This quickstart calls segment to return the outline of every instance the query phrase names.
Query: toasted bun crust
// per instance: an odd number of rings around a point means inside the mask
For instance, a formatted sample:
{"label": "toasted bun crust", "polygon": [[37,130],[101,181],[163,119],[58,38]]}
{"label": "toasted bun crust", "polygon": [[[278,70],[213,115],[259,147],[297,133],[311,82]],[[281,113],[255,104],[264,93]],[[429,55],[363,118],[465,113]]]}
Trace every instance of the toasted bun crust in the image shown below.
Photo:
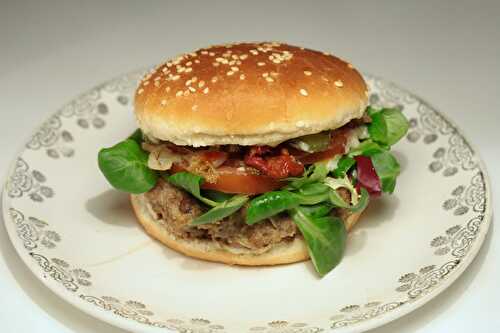
{"label": "toasted bun crust", "polygon": [[[138,220],[149,235],[158,240],[170,248],[188,256],[208,261],[217,262],[233,265],[254,266],[265,266],[292,263],[302,261],[309,259],[309,255],[307,247],[302,237],[296,237],[293,241],[280,243],[263,253],[256,253],[250,250],[245,250],[227,247],[223,248],[218,244],[209,240],[189,240],[177,238],[166,230],[161,224],[154,220],[146,206],[146,200],[144,195],[130,195],[131,203]],[[361,213],[357,213],[349,216],[344,223],[349,232],[359,219]]]}
{"label": "toasted bun crust", "polygon": [[139,126],[145,134],[153,138],[172,142],[179,145],[204,146],[223,144],[251,145],[258,144],[273,145],[295,137],[340,127],[352,119],[361,117],[367,104],[367,87],[362,77],[349,63],[329,54],[285,44],[269,43],[243,43],[214,46],[183,55],[160,65],[144,77],[135,94],[135,111]]}

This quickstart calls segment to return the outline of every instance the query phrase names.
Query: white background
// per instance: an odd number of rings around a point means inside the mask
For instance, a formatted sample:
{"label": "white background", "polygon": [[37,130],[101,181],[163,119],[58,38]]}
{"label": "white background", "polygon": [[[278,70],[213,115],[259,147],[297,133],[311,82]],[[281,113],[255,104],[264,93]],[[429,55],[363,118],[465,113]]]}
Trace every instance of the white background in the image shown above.
{"label": "white background", "polygon": [[[500,127],[500,1],[342,1],[268,1],[225,2],[221,1],[186,2],[144,1],[0,1],[0,174],[5,175],[9,164],[24,141],[41,121],[74,96],[108,79],[129,71],[157,63],[178,53],[218,42],[249,40],[279,40],[328,51],[348,59],[360,69],[396,82],[422,97],[455,120],[478,149],[486,163],[493,187],[494,211],[499,213]],[[445,292],[416,311],[371,333],[422,332],[500,332],[500,263],[500,240],[493,225],[479,255],[466,272]],[[7,237],[4,227],[0,222],[0,332],[84,332],[117,333],[122,331],[90,317],[56,297],[33,276],[19,259]]]}

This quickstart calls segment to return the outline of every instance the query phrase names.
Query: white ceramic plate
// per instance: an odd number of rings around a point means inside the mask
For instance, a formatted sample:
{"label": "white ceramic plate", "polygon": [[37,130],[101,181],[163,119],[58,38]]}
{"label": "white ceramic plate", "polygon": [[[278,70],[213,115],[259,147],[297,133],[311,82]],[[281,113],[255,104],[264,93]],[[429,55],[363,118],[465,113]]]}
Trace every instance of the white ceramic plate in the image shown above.
{"label": "white ceramic plate", "polygon": [[483,166],[475,152],[457,128],[427,103],[394,85],[367,75],[371,91],[370,103],[377,105],[399,105],[411,121],[410,133],[394,148],[403,168],[395,194],[373,202],[354,231],[349,236],[346,254],[341,264],[323,279],[318,279],[309,262],[276,267],[258,268],[240,268],[190,259],[168,249],[148,237],[135,221],[126,195],[110,188],[97,168],[96,155],[100,148],[116,143],[135,129],[131,98],[141,71],[112,80],[89,91],[69,103],[47,120],[31,138],[13,164],[3,194],[3,209],[7,230],[19,255],[39,279],[59,296],[93,316],[131,331],[206,333],[266,332],[272,333],[354,332],[376,327],[412,311],[437,295],[453,282],[473,260],[486,235],[491,218],[491,203],[488,180]]}

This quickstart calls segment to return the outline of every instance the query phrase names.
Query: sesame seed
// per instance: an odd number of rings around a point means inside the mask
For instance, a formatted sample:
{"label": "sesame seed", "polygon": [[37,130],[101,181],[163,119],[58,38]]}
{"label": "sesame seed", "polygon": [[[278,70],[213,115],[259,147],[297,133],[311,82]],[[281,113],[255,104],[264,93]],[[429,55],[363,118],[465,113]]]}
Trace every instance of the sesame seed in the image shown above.
{"label": "sesame seed", "polygon": [[201,53],[203,55],[207,55],[208,53],[208,51],[204,50],[202,50]]}
{"label": "sesame seed", "polygon": [[334,83],[335,86],[339,88],[343,87],[343,82],[340,80],[336,80]]}
{"label": "sesame seed", "polygon": [[250,53],[254,55],[258,55],[259,52],[257,50],[253,49],[249,51]]}
{"label": "sesame seed", "polygon": [[215,76],[216,77],[212,77],[211,82],[213,83],[217,82],[218,78]]}
{"label": "sesame seed", "polygon": [[265,78],[269,76],[269,73],[268,72],[264,72],[263,74],[262,72],[262,76]]}
{"label": "sesame seed", "polygon": [[159,87],[160,85],[161,84],[157,81],[154,81],[154,85],[155,87]]}
{"label": "sesame seed", "polygon": [[278,59],[273,59],[272,62],[276,64],[280,64],[282,62]]}
{"label": "sesame seed", "polygon": [[233,71],[229,71],[225,74],[228,76],[230,76],[234,74],[234,72]]}
{"label": "sesame seed", "polygon": [[166,65],[169,69],[172,65],[173,66],[174,65],[170,62],[167,62]]}
{"label": "sesame seed", "polygon": [[188,73],[192,71],[192,69],[193,68],[189,67],[187,68],[186,68],[185,72]]}
{"label": "sesame seed", "polygon": [[190,61],[186,63],[186,66],[191,66],[192,64],[192,62]]}
{"label": "sesame seed", "polygon": [[257,65],[260,66],[265,66],[265,63],[263,62],[258,62]]}
{"label": "sesame seed", "polygon": [[232,60],[227,63],[231,66],[236,64],[236,60]]}
{"label": "sesame seed", "polygon": [[199,59],[195,59],[194,62],[198,64],[200,63],[200,60]]}
{"label": "sesame seed", "polygon": [[166,106],[167,105],[167,101],[164,99],[163,99],[160,104],[163,106]]}
{"label": "sesame seed", "polygon": [[237,60],[236,63],[237,65],[241,65],[243,63],[239,60]]}
{"label": "sesame seed", "polygon": [[353,69],[353,65],[351,63],[347,63],[347,67],[351,69]]}
{"label": "sesame seed", "polygon": [[278,73],[276,72],[270,72],[270,75],[274,77],[278,76]]}
{"label": "sesame seed", "polygon": [[231,70],[235,72],[239,71],[239,68],[235,66],[233,66],[232,65]]}
{"label": "sesame seed", "polygon": [[186,81],[185,84],[187,86],[189,86],[190,85],[192,80],[190,79]]}
{"label": "sesame seed", "polygon": [[323,55],[329,56],[331,55],[327,52],[323,52],[322,51]]}
{"label": "sesame seed", "polygon": [[266,79],[265,77],[266,81],[270,82],[274,82],[274,79],[270,77],[266,77]]}
{"label": "sesame seed", "polygon": [[207,94],[209,92],[209,88],[207,86],[203,91],[204,94]]}
{"label": "sesame seed", "polygon": [[194,75],[191,79],[191,81],[194,82],[192,83],[197,82],[198,78],[195,76]]}
{"label": "sesame seed", "polygon": [[161,76],[158,76],[154,78],[154,81],[159,81],[161,78]]}
{"label": "sesame seed", "polygon": [[195,111],[197,111],[198,107],[199,106],[195,104],[195,105],[192,106],[192,110]]}
{"label": "sesame seed", "polygon": [[311,76],[312,74],[312,72],[310,71],[305,70],[304,73],[306,76]]}
{"label": "sesame seed", "polygon": [[198,87],[201,88],[205,85],[205,81],[201,80],[200,80],[198,84]]}
{"label": "sesame seed", "polygon": [[197,90],[193,87],[188,87],[189,91],[194,92]]}
{"label": "sesame seed", "polygon": [[166,92],[169,92],[171,89],[168,85],[165,89]]}
{"label": "sesame seed", "polygon": [[218,67],[220,64],[217,62],[215,62],[211,64],[215,67]]}
{"label": "sesame seed", "polygon": [[144,91],[144,89],[140,88],[139,90],[138,88],[137,94],[139,95],[143,93]]}
{"label": "sesame seed", "polygon": [[246,74],[241,74],[240,76],[240,80],[244,80],[246,76],[244,75]]}
{"label": "sesame seed", "polygon": [[236,60],[237,59],[239,58],[238,55],[234,54],[231,56],[231,58]]}
{"label": "sesame seed", "polygon": [[300,94],[304,96],[308,96],[308,92],[304,89],[300,89]]}
{"label": "sesame seed", "polygon": [[176,76],[172,76],[172,80],[175,81],[179,79],[180,77],[180,75],[174,75]]}
{"label": "sesame seed", "polygon": [[183,94],[185,97],[189,95],[190,91],[189,90],[185,90],[183,93]]}
{"label": "sesame seed", "polygon": [[143,86],[147,86],[149,83],[149,81],[144,81],[143,84]]}
{"label": "sesame seed", "polygon": [[184,91],[180,90],[176,92],[176,97],[178,97],[182,96],[183,92]]}
{"label": "sesame seed", "polygon": [[209,56],[213,57],[214,55],[215,57],[215,53],[213,52],[209,52]]}
{"label": "sesame seed", "polygon": [[197,57],[197,54],[194,52],[192,52],[188,54],[192,57]]}

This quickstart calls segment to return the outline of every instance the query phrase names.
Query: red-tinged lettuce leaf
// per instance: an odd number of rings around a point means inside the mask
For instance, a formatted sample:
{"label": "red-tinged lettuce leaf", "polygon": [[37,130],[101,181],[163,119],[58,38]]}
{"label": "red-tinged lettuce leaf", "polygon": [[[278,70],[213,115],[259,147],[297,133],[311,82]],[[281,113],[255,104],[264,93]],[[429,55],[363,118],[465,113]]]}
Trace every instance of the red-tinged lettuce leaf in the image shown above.
{"label": "red-tinged lettuce leaf", "polygon": [[355,156],[357,171],[357,180],[356,189],[360,192],[361,187],[365,188],[371,196],[380,196],[382,191],[380,179],[377,174],[370,158],[366,156],[359,156]]}

